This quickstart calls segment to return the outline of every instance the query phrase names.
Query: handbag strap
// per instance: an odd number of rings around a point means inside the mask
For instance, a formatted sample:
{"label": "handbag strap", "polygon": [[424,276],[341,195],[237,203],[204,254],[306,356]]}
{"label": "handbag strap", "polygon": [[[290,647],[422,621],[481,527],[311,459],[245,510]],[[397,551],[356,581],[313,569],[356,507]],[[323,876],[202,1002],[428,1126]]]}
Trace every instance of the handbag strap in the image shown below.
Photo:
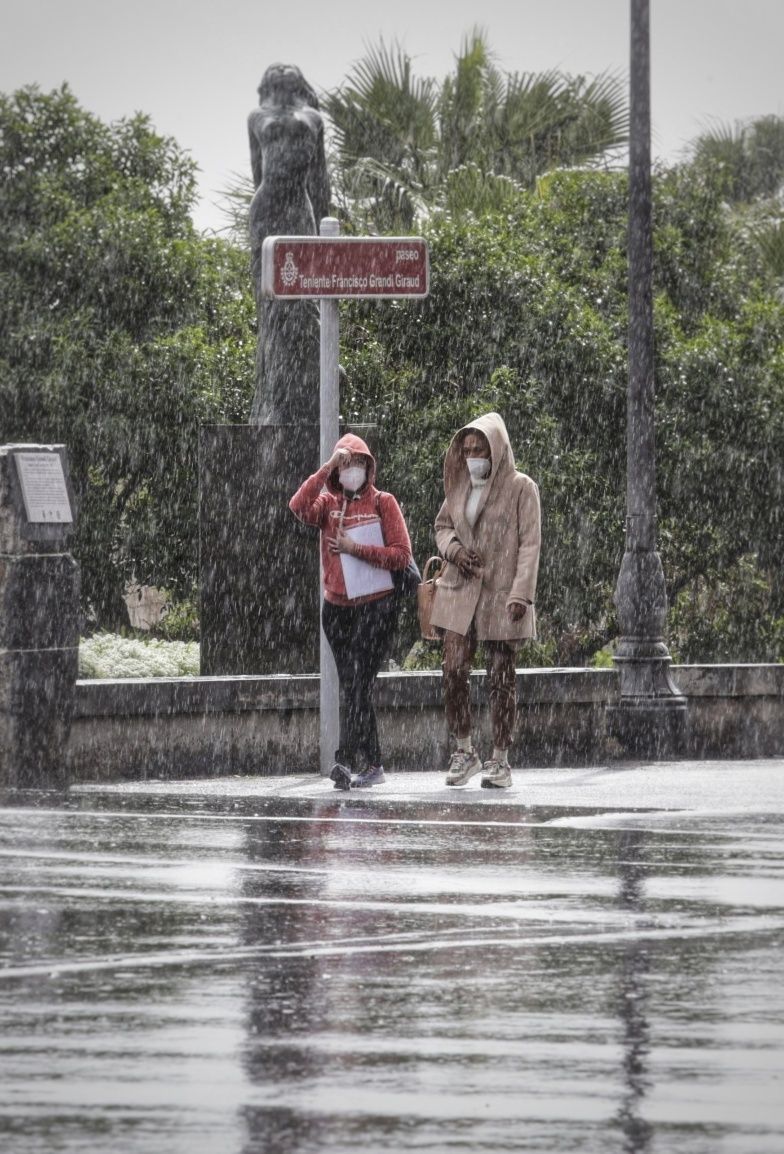
{"label": "handbag strap", "polygon": [[443,565],[443,559],[439,554],[429,557],[425,565],[422,581],[427,582],[430,578],[430,572],[432,567],[437,564],[438,566],[438,572],[433,579],[437,579],[438,576]]}
{"label": "handbag strap", "polygon": [[[387,492],[378,490],[376,496],[376,509],[382,528],[382,535],[384,525],[383,510],[381,502],[382,497],[392,496],[392,494],[388,494]],[[413,551],[410,556],[413,561]]]}
{"label": "handbag strap", "polygon": [[376,512],[379,518],[381,524],[382,530],[382,537],[383,535],[383,511],[381,507],[381,491],[376,491],[375,504]]}

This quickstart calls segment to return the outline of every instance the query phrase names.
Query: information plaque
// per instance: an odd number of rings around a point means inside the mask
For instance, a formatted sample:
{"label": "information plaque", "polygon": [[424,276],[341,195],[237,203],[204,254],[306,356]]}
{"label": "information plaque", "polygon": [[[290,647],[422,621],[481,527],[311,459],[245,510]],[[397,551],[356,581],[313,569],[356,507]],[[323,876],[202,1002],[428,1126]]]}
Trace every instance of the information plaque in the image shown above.
{"label": "information plaque", "polygon": [[33,523],[74,523],[61,457],[54,452],[16,452],[14,455],[28,522]]}

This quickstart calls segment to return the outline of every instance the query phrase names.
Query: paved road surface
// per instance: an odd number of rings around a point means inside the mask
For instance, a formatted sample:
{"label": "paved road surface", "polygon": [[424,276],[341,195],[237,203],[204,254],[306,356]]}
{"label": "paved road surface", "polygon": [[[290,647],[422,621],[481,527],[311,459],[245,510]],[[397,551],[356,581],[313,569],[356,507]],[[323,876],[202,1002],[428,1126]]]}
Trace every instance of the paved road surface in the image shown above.
{"label": "paved road surface", "polygon": [[0,816],[0,1149],[11,1154],[231,1154],[418,1151],[697,1154],[780,1154],[784,1147],[784,760],[516,771],[513,791],[447,790],[439,773],[400,774],[374,790],[341,794],[319,777],[255,778],[74,788],[68,795],[6,794]]}

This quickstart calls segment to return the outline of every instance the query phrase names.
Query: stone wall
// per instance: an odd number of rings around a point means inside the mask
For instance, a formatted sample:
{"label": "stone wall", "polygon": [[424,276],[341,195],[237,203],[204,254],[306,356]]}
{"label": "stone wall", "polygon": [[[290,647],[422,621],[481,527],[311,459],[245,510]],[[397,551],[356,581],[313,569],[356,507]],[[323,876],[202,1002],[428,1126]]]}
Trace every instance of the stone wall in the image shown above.
{"label": "stone wall", "polygon": [[[269,774],[318,772],[318,676],[277,675],[77,682],[75,714],[66,759],[74,781],[241,774]],[[575,669],[518,670],[517,683],[519,710],[516,742],[510,754],[514,766],[591,765],[626,759],[606,730],[606,706],[617,700],[617,673],[613,670]],[[673,677],[690,704],[686,758],[784,756],[784,665],[674,666]],[[439,672],[381,674],[376,692],[385,765],[392,770],[422,770],[443,767],[449,755]],[[490,744],[483,673],[474,673],[472,687],[483,754]]]}

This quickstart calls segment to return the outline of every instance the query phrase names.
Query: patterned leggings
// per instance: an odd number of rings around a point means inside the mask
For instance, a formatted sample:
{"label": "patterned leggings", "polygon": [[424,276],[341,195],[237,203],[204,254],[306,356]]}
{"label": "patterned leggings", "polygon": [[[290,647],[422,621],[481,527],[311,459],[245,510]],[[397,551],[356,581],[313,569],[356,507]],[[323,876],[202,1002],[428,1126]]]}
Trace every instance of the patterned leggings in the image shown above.
{"label": "patterned leggings", "polygon": [[[446,714],[449,730],[456,738],[465,738],[471,734],[470,677],[471,664],[479,644],[473,624],[465,636],[449,630],[444,632],[443,653],[443,680]],[[500,749],[509,749],[516,717],[515,673],[515,643],[503,641],[483,641],[487,662],[490,692],[489,697],[493,739],[494,745]]]}

